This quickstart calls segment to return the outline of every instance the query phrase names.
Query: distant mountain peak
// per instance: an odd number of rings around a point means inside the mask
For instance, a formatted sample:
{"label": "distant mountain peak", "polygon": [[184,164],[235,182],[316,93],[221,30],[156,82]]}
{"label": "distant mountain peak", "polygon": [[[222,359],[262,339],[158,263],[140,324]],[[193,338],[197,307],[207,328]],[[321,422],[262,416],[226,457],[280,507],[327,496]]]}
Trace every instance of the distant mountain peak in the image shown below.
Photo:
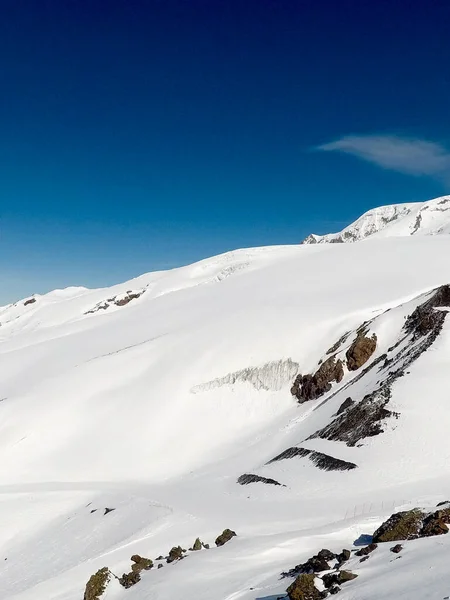
{"label": "distant mountain peak", "polygon": [[427,235],[450,234],[450,196],[443,196],[426,202],[418,203],[407,203],[384,206],[372,209],[365,213],[354,222],[345,228],[341,232],[322,235],[311,234],[301,243],[305,244],[328,243],[345,243],[358,241],[370,237],[402,237],[414,235]]}

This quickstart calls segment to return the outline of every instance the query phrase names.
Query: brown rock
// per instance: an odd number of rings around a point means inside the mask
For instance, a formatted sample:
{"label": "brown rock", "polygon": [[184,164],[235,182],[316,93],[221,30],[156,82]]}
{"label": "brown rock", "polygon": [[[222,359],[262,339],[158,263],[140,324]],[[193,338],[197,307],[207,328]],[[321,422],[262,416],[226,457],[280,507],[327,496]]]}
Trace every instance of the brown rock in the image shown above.
{"label": "brown rock", "polygon": [[111,574],[108,568],[104,567],[96,572],[89,580],[86,585],[84,596],[84,600],[99,600],[104,593],[108,584],[110,580]]}
{"label": "brown rock", "polygon": [[296,579],[287,589],[287,593],[290,599],[291,600],[321,600],[322,595],[314,584],[314,574],[301,574]]}
{"label": "brown rock", "polygon": [[335,356],[332,356],[322,363],[314,375],[309,374],[305,375],[298,375],[291,389],[291,393],[298,399],[300,403],[318,398],[330,390],[333,382],[339,383],[342,379],[344,375],[343,364],[339,358],[336,362]]}
{"label": "brown rock", "polygon": [[350,372],[358,369],[367,362],[374,352],[377,344],[377,337],[374,333],[370,338],[365,336],[364,334],[358,334],[356,339],[349,348],[346,353],[347,367]]}

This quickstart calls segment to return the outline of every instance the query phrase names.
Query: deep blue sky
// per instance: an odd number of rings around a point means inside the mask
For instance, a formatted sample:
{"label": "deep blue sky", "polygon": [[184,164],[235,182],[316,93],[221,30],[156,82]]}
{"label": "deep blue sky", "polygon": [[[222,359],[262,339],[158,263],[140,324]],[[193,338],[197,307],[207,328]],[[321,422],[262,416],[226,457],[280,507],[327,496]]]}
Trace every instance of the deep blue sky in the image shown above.
{"label": "deep blue sky", "polygon": [[323,233],[341,228],[364,211],[376,205],[428,199],[446,193],[447,175],[433,168],[419,174],[405,166],[390,168],[376,150],[362,157],[358,141],[331,143],[350,136],[389,136],[389,140],[400,140],[400,153],[403,139],[426,140],[442,145],[431,150],[444,153],[450,139],[450,69],[450,2],[331,0],[2,0],[0,7],[0,252],[1,302],[67,285],[104,286],[153,269],[172,267],[237,247],[297,242],[310,232]]}

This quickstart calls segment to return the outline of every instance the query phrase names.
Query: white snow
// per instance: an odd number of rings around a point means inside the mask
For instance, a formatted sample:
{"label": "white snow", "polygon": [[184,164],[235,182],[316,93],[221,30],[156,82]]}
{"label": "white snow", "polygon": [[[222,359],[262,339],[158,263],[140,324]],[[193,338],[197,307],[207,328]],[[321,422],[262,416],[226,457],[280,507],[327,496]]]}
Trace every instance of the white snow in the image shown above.
{"label": "white snow", "polygon": [[[89,576],[105,565],[118,575],[130,570],[130,556],[136,553],[154,559],[176,545],[191,546],[197,536],[213,546],[174,564],[142,573],[141,583],[126,591],[113,580],[105,598],[123,600],[271,600],[283,593],[290,581],[278,575],[325,547],[337,552],[373,529],[398,506],[432,505],[450,495],[450,448],[448,444],[450,320],[432,347],[394,384],[390,409],[400,412],[400,419],[390,419],[382,435],[364,439],[360,448],[307,436],[328,424],[345,396],[345,390],[327,402],[322,399],[298,405],[289,392],[295,372],[310,373],[338,337],[375,317],[370,329],[378,334],[378,356],[396,340],[406,317],[431,289],[450,282],[450,235],[388,237],[387,228],[363,243],[286,246],[235,251],[172,271],[151,273],[108,289],[87,290],[82,287],[36,297],[35,303],[18,302],[0,309],[0,594],[1,600],[80,600]],[[404,554],[396,561],[386,545],[366,563],[353,565],[359,579],[345,585],[338,599],[408,598],[412,600],[450,596],[450,579],[445,558],[450,536],[405,543]],[[297,445],[358,464],[358,468],[347,472],[322,472],[304,457],[264,464],[288,447]],[[246,472],[275,478],[287,487],[260,484],[238,485],[235,479]],[[112,298],[146,290],[123,306],[85,313]],[[214,548],[214,538],[227,526],[239,535],[222,548]],[[375,383],[375,372],[354,386],[361,395]],[[421,206],[422,222],[437,210]],[[401,217],[414,221],[416,206]],[[444,227],[432,219],[427,230]],[[346,371],[342,387],[355,376]],[[425,567],[425,576],[417,577],[419,566]]]}
{"label": "white snow", "polygon": [[398,204],[379,207],[368,211],[351,224],[338,233],[327,234],[322,236],[312,234],[304,240],[303,244],[354,242],[370,237],[394,237],[399,236],[450,234],[450,196],[444,196],[426,202]]}

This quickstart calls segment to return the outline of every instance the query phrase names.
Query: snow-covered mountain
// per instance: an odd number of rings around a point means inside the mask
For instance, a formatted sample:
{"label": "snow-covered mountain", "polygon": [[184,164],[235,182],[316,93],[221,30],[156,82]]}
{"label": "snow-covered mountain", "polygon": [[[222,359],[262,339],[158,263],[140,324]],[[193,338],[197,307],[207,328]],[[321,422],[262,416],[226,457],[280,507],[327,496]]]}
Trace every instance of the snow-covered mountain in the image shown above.
{"label": "snow-covered mountain", "polygon": [[[431,507],[450,498],[449,402],[450,294],[450,235],[383,237],[381,233],[363,244],[325,244],[271,247],[235,251],[171,271],[151,273],[108,289],[71,288],[25,299],[0,309],[0,559],[0,600],[81,600],[89,578],[104,566],[115,575],[139,572],[140,581],[126,590],[113,574],[101,598],[129,600],[276,600],[295,579],[280,576],[325,547],[335,552],[357,549],[391,513],[403,508]],[[342,585],[338,599],[445,598],[450,586],[446,557],[450,535],[406,541],[398,560],[386,542],[363,563],[353,552],[346,565],[358,578]],[[131,567],[131,556],[153,559],[153,569]],[[238,534],[218,548],[214,541],[226,527]],[[182,560],[165,561],[171,548],[180,546]],[[189,552],[197,537],[211,548]],[[325,580],[316,576],[317,594]],[[421,205],[424,225],[428,211]],[[402,217],[414,219],[412,209]],[[426,573],[418,580],[419,565]]]}
{"label": "snow-covered mountain", "polygon": [[369,237],[388,237],[418,235],[450,234],[450,196],[444,196],[425,202],[390,205],[376,208],[368,211],[340,232],[320,236],[313,234],[309,235],[302,244],[331,243],[339,243],[354,242]]}

